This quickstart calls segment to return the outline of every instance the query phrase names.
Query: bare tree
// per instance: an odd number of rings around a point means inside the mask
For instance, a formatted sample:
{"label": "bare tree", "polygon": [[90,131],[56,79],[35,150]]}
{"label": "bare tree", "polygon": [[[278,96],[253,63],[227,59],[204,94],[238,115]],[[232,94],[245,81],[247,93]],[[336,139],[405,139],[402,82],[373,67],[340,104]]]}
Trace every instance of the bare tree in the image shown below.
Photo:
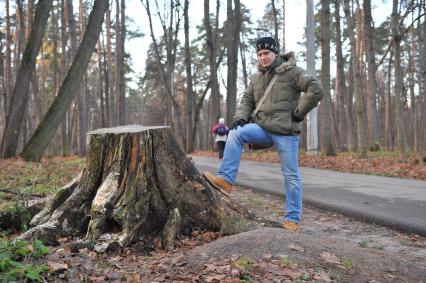
{"label": "bare tree", "polygon": [[106,44],[105,60],[104,58],[105,63],[104,67],[105,79],[105,90],[106,94],[107,112],[109,114],[107,117],[107,125],[110,126],[115,124],[115,115],[116,117],[115,110],[115,95],[113,90],[112,77],[112,72],[111,68],[112,64],[111,45],[111,22],[110,15],[111,17],[110,7],[106,10],[105,22]]}
{"label": "bare tree", "polygon": [[286,34],[285,30],[286,26],[286,14],[285,16],[286,11],[286,7],[285,0],[283,0],[282,3],[283,10],[282,11],[282,15],[283,19],[282,24],[283,24],[282,31],[283,32],[282,39],[281,51],[283,54],[286,50],[285,40],[286,38]]}
{"label": "bare tree", "polygon": [[[184,133],[181,118],[181,113],[180,106],[173,94],[173,87],[172,83],[175,66],[177,43],[177,37],[179,29],[181,17],[178,15],[175,23],[173,15],[175,8],[173,0],[171,2],[169,13],[170,13],[169,25],[166,24],[159,14],[163,30],[163,36],[166,45],[167,69],[162,62],[158,45],[156,41],[152,24],[152,19],[149,1],[147,0],[142,3],[147,11],[152,41],[162,81],[166,91],[167,96],[169,99],[166,103],[171,103],[173,108],[172,114],[174,119],[173,119],[177,126],[176,127],[175,133],[178,138],[179,143],[184,147]],[[174,125],[172,124],[172,129],[174,129]]]}
{"label": "bare tree", "polygon": [[373,40],[375,37],[374,27],[372,26],[371,5],[371,0],[363,0],[364,20],[364,38],[366,46],[366,54],[368,66],[368,98],[367,102],[368,134],[370,147],[371,147],[378,143],[378,134],[379,120],[377,116],[376,91],[377,88],[375,75],[376,71],[375,55],[375,51],[373,43]]}
{"label": "bare tree", "polygon": [[187,85],[186,106],[186,152],[190,153],[194,151],[194,143],[193,134],[194,130],[193,128],[194,120],[193,122],[194,99],[194,95],[192,73],[192,61],[190,49],[189,30],[189,19],[188,14],[189,4],[189,0],[184,0],[184,23],[185,45],[185,56],[186,78]]}
{"label": "bare tree", "polygon": [[[307,38],[306,42],[307,44],[307,70],[310,75],[315,76],[315,32],[314,15],[314,11],[313,0],[307,0],[307,16],[306,20],[307,24],[306,30]],[[317,125],[318,107],[316,107],[309,112],[307,120],[307,146],[308,154],[314,155],[318,155],[318,127]]]}
{"label": "bare tree", "polygon": [[22,0],[18,0],[16,1],[17,5],[17,9],[15,15],[15,24],[14,55],[14,67],[15,71],[12,73],[16,74],[16,69],[20,64],[20,63],[22,52],[23,47],[25,43],[25,31],[26,27],[24,17],[24,12]]}
{"label": "bare tree", "polygon": [[116,45],[115,78],[116,97],[117,117],[117,125],[124,125],[126,120],[125,117],[125,90],[124,67],[124,57],[125,27],[125,5],[124,0],[116,0],[116,21],[115,25],[116,35]]}
{"label": "bare tree", "polygon": [[108,1],[100,0],[95,0],[84,35],[72,64],[65,78],[57,96],[33,135],[22,151],[21,156],[27,160],[39,161],[41,158],[45,149],[51,140],[57,128],[65,116],[66,112],[70,106],[78,88],[77,82],[80,82],[85,72],[99,36],[102,25],[104,14],[109,4]]}
{"label": "bare tree", "polygon": [[393,0],[393,6],[391,18],[392,34],[393,43],[394,47],[394,58],[395,82],[394,86],[395,104],[395,114],[397,133],[397,145],[400,152],[400,158],[405,161],[407,157],[406,142],[406,135],[404,125],[404,120],[401,97],[403,86],[403,75],[401,65],[401,36],[399,28],[399,21],[398,0]]}
{"label": "bare tree", "polygon": [[37,5],[33,25],[24,53],[23,58],[18,71],[15,85],[9,106],[8,114],[2,140],[2,150],[1,154],[3,158],[15,156],[18,144],[17,142],[21,131],[28,103],[28,91],[32,73],[35,67],[37,55],[39,52],[48,18],[50,9],[52,5],[52,0],[40,0]]}
{"label": "bare tree", "polygon": [[[211,93],[211,99],[210,118],[215,119],[219,118],[221,114],[220,107],[220,94],[218,76],[218,70],[216,62],[217,58],[218,45],[217,38],[217,27],[213,31],[210,19],[210,10],[209,6],[210,2],[209,0],[204,0],[204,17],[203,21],[206,32],[206,40],[207,50],[209,61],[210,71]],[[218,12],[216,15],[216,23],[218,20]],[[218,0],[216,7],[218,8],[219,4]]]}
{"label": "bare tree", "polygon": [[330,89],[330,49],[330,7],[329,0],[323,0],[321,8],[321,36],[320,40],[321,46],[321,79],[322,87],[324,91],[324,95],[321,102],[320,112],[321,126],[321,152],[327,156],[336,155],[335,148],[333,141],[334,140],[332,131],[333,127],[332,110],[332,105]]}
{"label": "bare tree", "polygon": [[356,46],[356,41],[354,32],[355,28],[355,17],[351,15],[351,11],[350,0],[344,0],[344,10],[346,18],[347,23],[350,42],[350,50],[352,65],[352,69],[354,77],[354,85],[353,83],[354,90],[357,124],[358,151],[361,158],[367,158],[367,149],[368,151],[367,143],[366,128],[367,130],[365,111],[362,94],[360,72],[358,62],[358,58]]}
{"label": "bare tree", "polygon": [[228,64],[227,65],[228,69],[227,80],[227,110],[226,115],[227,121],[231,121],[235,113],[236,105],[237,90],[238,66],[238,53],[240,42],[239,36],[241,28],[241,9],[239,0],[234,0],[234,9],[232,9],[232,0],[227,0],[227,25],[226,44],[228,52],[227,53]]}
{"label": "bare tree", "polygon": [[102,60],[102,52],[103,54],[101,40],[99,40],[97,45],[98,65],[98,83],[97,85],[98,93],[100,101],[100,109],[101,123],[101,127],[103,128],[107,127],[106,122],[106,106],[104,93],[103,80],[103,72],[104,70]]}
{"label": "bare tree", "polygon": [[[69,13],[68,10],[68,6],[65,2],[65,0],[61,0],[62,7],[61,20],[61,49],[60,78],[61,82],[65,76],[67,68],[67,44],[68,38],[67,34],[68,20]],[[62,150],[62,154],[65,156],[69,154],[69,150],[70,148],[69,144],[68,125],[68,117],[67,117],[62,121],[61,128]],[[69,110],[66,115],[68,116]],[[55,93],[57,91],[55,88]]]}
{"label": "bare tree", "polygon": [[[86,152],[86,137],[88,126],[88,108],[90,107],[88,102],[87,79],[85,73],[80,81],[80,88],[78,92],[77,98],[78,118],[79,116],[78,123],[79,127],[78,134],[78,153],[80,156],[84,156]],[[84,38],[85,28],[85,8],[83,0],[79,0],[79,24],[80,38]]]}
{"label": "bare tree", "polygon": [[278,19],[278,12],[276,8],[275,1],[276,0],[271,0],[272,10],[273,17],[274,29],[274,38],[279,42],[278,32],[279,28]]}
{"label": "bare tree", "polygon": [[[349,116],[348,107],[345,107],[345,98],[347,94],[344,67],[345,63],[343,58],[342,45],[342,39],[340,23],[341,20],[340,15],[340,0],[334,0],[335,6],[335,19],[336,41],[336,87],[335,85],[336,93],[336,121],[338,132],[338,138],[339,144],[347,146],[349,150],[353,150],[353,139],[352,141],[353,133],[352,124],[347,122],[346,115]],[[347,99],[347,104],[352,102]]]}
{"label": "bare tree", "polygon": [[6,24],[5,31],[5,51],[4,70],[3,74],[5,83],[4,93],[5,111],[7,117],[10,101],[12,95],[13,87],[12,73],[11,50],[11,44],[10,19],[10,4],[9,0],[5,0],[5,20]]}
{"label": "bare tree", "polygon": [[[423,59],[422,60],[421,68],[422,74],[421,76],[422,84],[423,106],[421,107],[423,110],[420,115],[421,119],[421,130],[419,134],[421,150],[423,151],[423,154],[426,154],[426,99],[426,46],[426,20],[424,20],[422,24],[422,29],[421,33],[424,35],[422,37],[421,48],[420,48],[422,56],[419,57]],[[423,1],[423,7],[425,7],[425,1]]]}

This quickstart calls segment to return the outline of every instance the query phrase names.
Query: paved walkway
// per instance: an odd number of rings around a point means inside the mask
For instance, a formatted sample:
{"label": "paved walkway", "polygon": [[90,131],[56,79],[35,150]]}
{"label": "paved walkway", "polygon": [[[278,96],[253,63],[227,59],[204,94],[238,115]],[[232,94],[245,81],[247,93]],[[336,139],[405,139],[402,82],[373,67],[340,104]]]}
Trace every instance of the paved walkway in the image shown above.
{"label": "paved walkway", "polygon": [[[363,221],[390,227],[409,233],[414,233],[426,236],[426,181],[421,181],[404,179],[338,172],[334,171],[301,167],[300,170],[304,188],[303,199],[304,203],[339,212]],[[254,161],[241,161],[240,167],[236,183],[260,192],[265,192],[284,196],[283,179],[278,164],[253,162]],[[207,170],[214,174],[218,172],[220,161],[214,158],[193,156],[195,165],[200,172]]]}

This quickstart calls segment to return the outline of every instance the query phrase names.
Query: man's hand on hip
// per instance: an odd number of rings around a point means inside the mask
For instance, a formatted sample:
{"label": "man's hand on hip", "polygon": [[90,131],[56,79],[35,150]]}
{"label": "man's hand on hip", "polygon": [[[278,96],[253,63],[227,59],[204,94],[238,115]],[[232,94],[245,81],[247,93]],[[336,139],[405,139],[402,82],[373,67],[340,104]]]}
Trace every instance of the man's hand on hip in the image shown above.
{"label": "man's hand on hip", "polygon": [[232,124],[230,128],[231,129],[237,129],[238,125],[239,126],[243,127],[246,123],[247,125],[247,121],[243,119],[237,119],[239,120],[235,120]]}

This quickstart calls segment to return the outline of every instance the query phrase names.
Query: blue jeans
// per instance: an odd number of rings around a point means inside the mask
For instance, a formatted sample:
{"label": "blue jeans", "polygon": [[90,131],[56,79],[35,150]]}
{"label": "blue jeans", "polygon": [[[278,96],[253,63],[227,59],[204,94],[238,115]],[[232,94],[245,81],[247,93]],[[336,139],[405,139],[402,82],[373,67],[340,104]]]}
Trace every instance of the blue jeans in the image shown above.
{"label": "blue jeans", "polygon": [[285,207],[286,211],[285,220],[299,223],[301,218],[302,208],[302,184],[298,168],[298,153],[299,137],[292,135],[279,135],[270,133],[255,123],[250,123],[229,132],[224,153],[224,157],[218,175],[230,183],[235,184],[237,174],[239,166],[244,143],[273,143],[280,157],[281,170],[285,181],[285,197],[286,195]]}

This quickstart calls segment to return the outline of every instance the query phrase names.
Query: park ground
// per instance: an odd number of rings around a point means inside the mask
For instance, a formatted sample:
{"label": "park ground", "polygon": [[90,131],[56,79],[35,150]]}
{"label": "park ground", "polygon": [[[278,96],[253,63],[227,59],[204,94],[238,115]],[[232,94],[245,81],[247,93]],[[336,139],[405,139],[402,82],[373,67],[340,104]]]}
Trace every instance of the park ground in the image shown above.
{"label": "park ground", "polygon": [[[406,234],[382,227],[357,221],[336,213],[305,206],[301,229],[295,233],[277,228],[261,228],[235,235],[221,235],[217,232],[196,231],[191,235],[180,238],[172,251],[166,252],[153,247],[150,251],[135,248],[100,254],[86,248],[72,248],[68,245],[73,239],[61,239],[61,246],[49,248],[48,254],[35,260],[29,256],[20,259],[24,263],[33,263],[34,268],[44,263],[50,271],[41,274],[47,282],[68,282],[72,281],[97,282],[303,282],[422,282],[426,273],[426,238],[413,234]],[[58,189],[74,177],[84,167],[84,159],[73,157],[54,157],[45,159],[40,163],[29,163],[17,158],[0,161],[0,197],[2,209],[16,207],[20,201],[45,196]],[[419,164],[418,157],[412,156],[407,163],[399,162],[392,153],[382,153],[369,160],[359,160],[349,155],[328,158],[322,157],[315,159],[301,154],[300,165],[328,169],[426,180],[426,170],[424,165]],[[258,193],[238,186],[231,197],[259,215],[271,220],[282,221],[284,201],[281,197]],[[276,153],[245,153],[243,157],[252,160],[276,162]],[[10,240],[18,231],[1,231],[2,241]],[[199,155],[217,156],[215,152],[198,152]]]}

